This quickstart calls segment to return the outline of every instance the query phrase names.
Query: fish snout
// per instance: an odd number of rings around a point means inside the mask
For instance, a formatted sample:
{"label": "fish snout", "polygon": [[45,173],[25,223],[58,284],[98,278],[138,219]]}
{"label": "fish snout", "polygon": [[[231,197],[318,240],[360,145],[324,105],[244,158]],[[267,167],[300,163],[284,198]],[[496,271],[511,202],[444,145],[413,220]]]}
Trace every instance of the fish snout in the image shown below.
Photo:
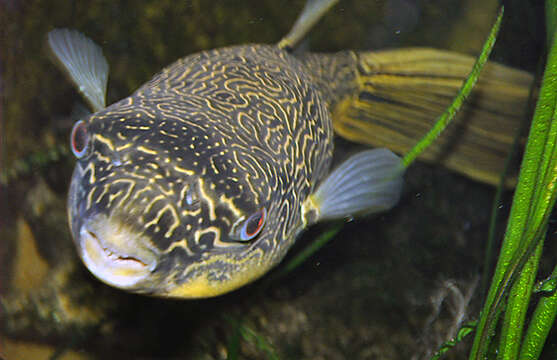
{"label": "fish snout", "polygon": [[97,215],[81,225],[76,243],[82,260],[91,273],[100,280],[108,284],[119,288],[138,291],[145,287],[157,265],[158,256],[154,250],[146,246],[147,243],[143,237],[126,224],[119,223],[113,219],[103,215]]}

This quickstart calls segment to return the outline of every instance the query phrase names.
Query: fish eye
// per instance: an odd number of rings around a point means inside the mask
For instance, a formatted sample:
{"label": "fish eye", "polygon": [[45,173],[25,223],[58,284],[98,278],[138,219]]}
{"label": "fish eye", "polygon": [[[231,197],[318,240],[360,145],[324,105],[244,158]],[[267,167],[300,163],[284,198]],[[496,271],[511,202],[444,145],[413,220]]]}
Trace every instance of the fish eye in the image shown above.
{"label": "fish eye", "polygon": [[248,241],[252,239],[259,234],[263,227],[265,223],[266,217],[266,209],[262,208],[248,217],[248,218],[243,224],[241,228],[240,235],[240,241]]}
{"label": "fish eye", "polygon": [[88,148],[89,138],[86,124],[83,120],[79,120],[73,127],[71,133],[70,143],[71,145],[71,149],[73,153],[78,159],[84,156]]}

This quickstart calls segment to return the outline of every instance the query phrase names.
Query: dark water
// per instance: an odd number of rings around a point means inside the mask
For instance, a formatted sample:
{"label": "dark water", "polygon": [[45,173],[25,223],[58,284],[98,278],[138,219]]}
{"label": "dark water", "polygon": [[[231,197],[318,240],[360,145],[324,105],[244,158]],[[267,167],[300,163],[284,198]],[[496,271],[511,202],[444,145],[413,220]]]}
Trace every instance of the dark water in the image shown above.
{"label": "dark water", "polygon": [[[8,182],[0,185],[0,293],[3,299],[0,355],[8,359],[58,357],[65,359],[147,358],[220,359],[233,358],[261,359],[275,356],[282,359],[420,359],[445,338],[456,317],[450,310],[459,295],[473,294],[465,304],[464,319],[475,318],[481,302],[478,288],[472,292],[480,273],[494,189],[438,167],[420,164],[409,169],[402,203],[393,211],[375,218],[348,222],[333,241],[292,273],[279,280],[265,279],[228,295],[201,301],[175,301],[132,295],[108,287],[93,279],[76,258],[66,224],[65,197],[74,161],[66,146],[80,97],[46,56],[45,33],[57,27],[77,28],[101,45],[110,65],[108,104],[127,96],[159,70],[184,55],[211,48],[252,42],[275,43],[288,31],[305,1],[95,1],[4,1],[0,3],[2,116],[0,127],[1,170]],[[496,11],[496,1],[432,1],[392,0],[384,1],[342,1],[319,24],[302,47],[316,51],[413,46],[429,46],[475,54],[479,50]],[[493,58],[510,65],[534,72],[544,41],[541,2],[515,2],[508,3],[507,17]],[[291,251],[292,255],[329,228],[326,223],[308,230]],[[433,322],[431,299],[446,294],[447,302]],[[339,138],[336,156],[343,157],[357,147]],[[503,218],[510,205],[510,195],[500,204]],[[452,355],[464,359],[469,342]]]}

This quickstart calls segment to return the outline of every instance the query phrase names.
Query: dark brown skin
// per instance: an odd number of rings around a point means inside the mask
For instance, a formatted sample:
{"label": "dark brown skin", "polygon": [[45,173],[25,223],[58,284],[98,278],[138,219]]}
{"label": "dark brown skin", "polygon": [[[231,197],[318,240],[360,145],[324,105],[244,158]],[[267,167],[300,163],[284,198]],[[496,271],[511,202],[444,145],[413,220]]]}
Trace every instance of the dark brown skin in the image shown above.
{"label": "dark brown skin", "polygon": [[[78,160],[72,181],[69,204],[72,233],[81,256],[88,252],[83,237],[98,240],[111,259],[149,268],[149,274],[131,286],[119,286],[131,291],[175,297],[205,297],[227,292],[259,277],[280,261],[300,231],[308,225],[303,216],[302,204],[328,172],[332,154],[332,126],[328,106],[332,92],[323,92],[305,65],[289,53],[274,46],[249,45],[202,52],[179,60],[164,70],[130,96],[86,118],[87,153]],[[244,222],[265,208],[266,220],[261,231],[254,238],[244,239],[238,234]],[[125,232],[126,240],[115,239],[115,232]]]}

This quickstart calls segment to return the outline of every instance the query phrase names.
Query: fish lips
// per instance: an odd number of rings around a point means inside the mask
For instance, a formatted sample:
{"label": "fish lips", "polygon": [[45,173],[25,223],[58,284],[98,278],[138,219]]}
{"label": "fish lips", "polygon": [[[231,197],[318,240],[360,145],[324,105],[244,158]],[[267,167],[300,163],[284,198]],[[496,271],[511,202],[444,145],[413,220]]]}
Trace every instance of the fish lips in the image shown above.
{"label": "fish lips", "polygon": [[87,191],[83,183],[85,174],[83,165],[78,162],[74,170],[68,197],[68,218],[75,245],[83,262],[92,274],[100,280],[112,286],[137,292],[149,292],[148,284],[152,281],[159,257],[156,249],[151,246],[148,239],[130,225],[113,216],[93,210],[86,211],[85,207]]}
{"label": "fish lips", "polygon": [[122,224],[116,222],[104,215],[98,215],[82,223],[75,240],[82,260],[91,273],[100,280],[112,286],[123,289],[137,291],[145,288],[157,266],[158,255],[151,249],[145,247],[145,239]]}
{"label": "fish lips", "polygon": [[83,225],[80,231],[79,241],[80,245],[80,253],[82,260],[86,266],[97,278],[106,283],[113,286],[124,289],[136,289],[142,285],[150,276],[156,267],[157,262],[154,254],[148,251],[138,251],[139,249],[132,251],[123,250],[116,245],[111,239],[107,239],[90,230],[87,225]]}

